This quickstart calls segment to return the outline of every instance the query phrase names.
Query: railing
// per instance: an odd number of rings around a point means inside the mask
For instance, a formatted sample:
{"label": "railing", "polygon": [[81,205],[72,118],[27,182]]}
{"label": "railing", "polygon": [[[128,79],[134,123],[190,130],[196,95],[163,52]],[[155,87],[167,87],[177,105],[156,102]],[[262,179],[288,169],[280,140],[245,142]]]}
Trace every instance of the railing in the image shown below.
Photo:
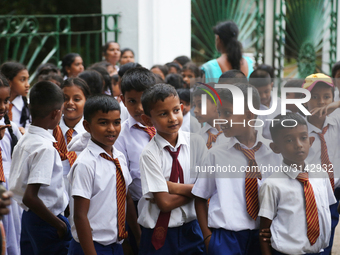
{"label": "railing", "polygon": [[[43,63],[52,62],[60,67],[60,59],[69,52],[77,52],[82,56],[85,67],[102,59],[101,46],[109,39],[118,41],[119,30],[118,27],[118,14],[86,14],[84,15],[58,15],[14,16],[0,15],[0,63],[11,60],[18,61],[26,65],[28,70],[31,72],[38,66]],[[34,71],[30,78],[31,82],[36,75]]]}

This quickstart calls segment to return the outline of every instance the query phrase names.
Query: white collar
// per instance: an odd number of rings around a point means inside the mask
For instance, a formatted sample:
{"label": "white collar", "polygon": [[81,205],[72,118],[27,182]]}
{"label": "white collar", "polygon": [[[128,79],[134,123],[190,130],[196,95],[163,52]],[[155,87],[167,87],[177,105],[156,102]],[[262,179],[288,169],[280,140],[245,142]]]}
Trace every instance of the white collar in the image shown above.
{"label": "white collar", "polygon": [[42,128],[34,125],[30,125],[28,131],[28,133],[38,135],[52,142],[57,142],[53,136],[49,131]]}

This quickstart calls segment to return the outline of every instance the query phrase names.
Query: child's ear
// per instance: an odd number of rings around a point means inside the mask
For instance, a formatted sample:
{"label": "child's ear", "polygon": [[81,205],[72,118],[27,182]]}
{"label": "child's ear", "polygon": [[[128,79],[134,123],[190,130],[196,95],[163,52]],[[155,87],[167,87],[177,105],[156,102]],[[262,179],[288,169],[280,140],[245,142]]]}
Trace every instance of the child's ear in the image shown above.
{"label": "child's ear", "polygon": [[145,124],[147,126],[148,126],[152,127],[153,125],[152,120],[151,122],[151,117],[145,114],[143,114],[142,113],[141,118]]}
{"label": "child's ear", "polygon": [[280,154],[280,151],[277,145],[273,142],[271,144],[270,142],[270,147],[274,153],[279,154]]}
{"label": "child's ear", "polygon": [[184,107],[182,103],[180,104],[181,106],[181,111],[183,112]]}
{"label": "child's ear", "polygon": [[58,117],[59,117],[61,109],[55,109],[57,110],[53,110],[51,113],[51,115],[50,115],[52,120],[54,120]]}
{"label": "child's ear", "polygon": [[83,125],[85,129],[88,133],[91,133],[90,125],[88,121],[87,120],[83,120]]}
{"label": "child's ear", "polygon": [[311,136],[309,138],[310,145],[311,147],[314,141],[315,141],[315,137]]}

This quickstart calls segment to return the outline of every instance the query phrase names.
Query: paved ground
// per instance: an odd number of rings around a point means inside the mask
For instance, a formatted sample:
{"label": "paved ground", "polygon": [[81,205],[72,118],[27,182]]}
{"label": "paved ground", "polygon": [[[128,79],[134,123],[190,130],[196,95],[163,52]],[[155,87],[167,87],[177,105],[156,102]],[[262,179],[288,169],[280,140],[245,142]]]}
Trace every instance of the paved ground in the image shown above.
{"label": "paved ground", "polygon": [[332,255],[340,255],[340,229],[339,225],[338,225],[335,232],[334,242],[332,251]]}

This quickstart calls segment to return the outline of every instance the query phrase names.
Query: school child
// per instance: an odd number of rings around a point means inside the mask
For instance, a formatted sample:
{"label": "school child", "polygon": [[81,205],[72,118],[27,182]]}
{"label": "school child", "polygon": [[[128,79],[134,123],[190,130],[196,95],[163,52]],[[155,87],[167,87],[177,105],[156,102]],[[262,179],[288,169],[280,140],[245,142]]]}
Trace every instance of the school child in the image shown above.
{"label": "school child", "polygon": [[135,62],[134,56],[135,57],[133,50],[129,48],[125,48],[121,50],[121,57],[119,62],[121,67],[122,65],[123,67],[123,65],[131,62]]}
{"label": "school child", "polygon": [[164,83],[171,85],[176,89],[179,89],[185,87],[183,86],[184,84],[183,78],[180,74],[174,73],[169,73],[165,78]]}
{"label": "school child", "polygon": [[27,96],[30,86],[28,82],[29,76],[28,72],[25,66],[19,63],[15,62],[5,62],[0,68],[0,72],[6,77],[9,83],[10,87],[10,102],[9,106],[8,115],[9,119],[15,123],[19,128],[20,131],[23,135],[25,132],[25,128],[29,123],[30,114],[28,108]]}
{"label": "school child", "polygon": [[[22,136],[16,124],[10,121],[7,114],[8,110],[10,94],[10,87],[7,80],[4,76],[0,75],[0,145],[0,181],[3,186],[8,190],[8,182],[12,157],[12,152],[14,147]],[[22,208],[14,201],[12,201],[12,204],[8,207],[10,211],[8,215],[3,216],[2,220],[4,229],[6,234],[6,248],[7,254],[20,255],[20,244],[21,222]]]}
{"label": "school child", "polygon": [[[297,79],[290,79],[292,80],[288,80],[284,86],[286,88],[301,88],[304,81],[305,80]],[[301,114],[299,108],[294,104],[287,104],[286,106],[287,112],[292,112]],[[302,97],[302,93],[298,93],[288,92],[290,93],[286,93],[286,98],[289,99],[298,99]]]}
{"label": "school child", "polygon": [[340,99],[339,91],[340,85],[340,61],[339,61],[335,63],[332,69],[332,76],[335,87],[334,96],[334,101],[339,101]]}
{"label": "school child", "polygon": [[84,108],[84,125],[86,130],[91,134],[91,138],[86,148],[79,156],[68,176],[71,184],[71,194],[74,200],[74,209],[70,209],[73,213],[74,222],[72,229],[73,238],[70,245],[69,255],[94,254],[123,254],[121,243],[127,237],[127,233],[125,229],[125,218],[135,231],[135,235],[139,238],[140,230],[137,224],[137,218],[131,196],[129,195],[128,188],[132,180],[128,170],[125,158],[121,152],[115,148],[114,144],[120,132],[121,127],[120,116],[120,110],[118,102],[113,98],[107,95],[98,95],[88,99]]}
{"label": "school child", "polygon": [[103,87],[104,81],[102,75],[98,72],[94,70],[86,70],[79,75],[79,78],[83,79],[86,82],[90,89],[91,93],[91,95],[96,95],[101,94],[104,92]]}
{"label": "school child", "polygon": [[272,108],[273,103],[277,103],[276,110],[272,113],[268,115],[263,115],[259,116],[259,119],[263,120],[264,123],[262,133],[263,137],[267,139],[271,139],[270,133],[269,129],[272,122],[265,119],[274,119],[274,117],[281,113],[281,101],[279,97],[274,97],[274,100],[272,96],[273,83],[270,75],[266,70],[257,69],[253,72],[252,72],[249,78],[249,83],[254,86],[255,86],[259,93],[260,94],[261,102],[260,110],[267,110]]}
{"label": "school child", "polygon": [[64,76],[64,80],[65,80],[70,77],[75,77],[80,76],[78,75],[84,71],[83,58],[77,53],[69,53],[65,55],[62,60],[62,70],[61,70]]}
{"label": "school child", "polygon": [[192,62],[187,62],[183,67],[181,73],[182,71],[182,75],[184,82],[184,87],[187,88],[193,88],[196,81],[200,78],[201,74],[199,68]]}
{"label": "school child", "polygon": [[49,81],[54,83],[60,87],[61,87],[64,82],[64,80],[60,75],[56,74],[49,74],[45,75],[41,75],[38,77],[38,81]]}
{"label": "school child", "polygon": [[165,65],[155,65],[150,68],[150,71],[155,74],[160,75],[161,79],[164,81],[166,76],[168,75],[169,71],[168,67]]}
{"label": "school child", "polygon": [[172,86],[165,84],[157,84],[144,92],[142,96],[142,103],[144,111],[143,120],[147,125],[156,127],[157,132],[153,139],[146,145],[140,157],[140,166],[143,197],[139,200],[138,209],[139,215],[138,222],[142,227],[142,233],[140,245],[140,254],[205,254],[202,235],[195,214],[193,198],[191,191],[196,176],[191,175],[190,167],[196,164],[200,165],[201,160],[208,151],[202,138],[196,134],[191,134],[180,129],[183,121],[182,108],[179,97],[176,91]]}
{"label": "school child", "polygon": [[[333,103],[334,95],[334,85],[332,79],[326,75],[321,73],[318,73],[307,76],[303,84],[302,88],[309,90],[311,93],[311,98],[305,105],[309,112],[314,115],[307,116],[307,123],[309,135],[316,138],[310,149],[306,160],[307,162],[316,166],[322,166],[329,173],[329,177],[333,190],[339,187],[339,182],[337,185],[335,180],[334,182],[334,177],[338,177],[340,172],[339,157],[339,152],[338,147],[340,143],[339,133],[340,127],[340,121],[339,114],[331,116],[323,115],[317,110],[322,109],[338,103],[339,102]],[[332,218],[332,233],[329,245],[325,250],[323,254],[329,254],[331,250],[333,242],[335,228],[339,220],[339,215],[337,212],[337,204],[330,206]]]}
{"label": "school child", "polygon": [[232,69],[225,72],[219,77],[218,84],[229,84],[244,83],[248,83],[248,79],[247,78],[242,71],[236,69]]}
{"label": "school child", "polygon": [[[262,178],[267,177],[271,166],[277,165],[281,157],[273,153],[269,146],[269,141],[263,138],[252,125],[247,125],[248,121],[257,118],[247,107],[248,88],[252,88],[252,99],[255,110],[260,108],[260,96],[255,88],[247,84],[238,84],[234,85],[241,90],[245,98],[245,113],[241,115],[233,115],[233,96],[229,89],[221,89],[217,90],[222,102],[218,104],[219,117],[229,122],[220,125],[226,137],[230,138],[229,142],[216,146],[209,150],[203,164],[207,169],[211,168],[215,169],[230,166],[223,171],[208,171],[203,169],[199,174],[198,178],[192,190],[192,194],[195,195],[195,205],[197,216],[203,235],[208,254],[260,254],[259,239],[258,235],[259,229],[258,208],[258,187],[261,183]],[[207,201],[210,197],[210,202],[207,208]]]}
{"label": "school child", "polygon": [[259,213],[260,219],[260,228],[271,228],[271,243],[272,251],[268,242],[261,242],[262,255],[273,254],[279,255],[284,254],[319,254],[320,250],[327,247],[329,243],[331,232],[331,217],[329,206],[336,203],[326,170],[320,171],[315,171],[313,164],[309,164],[305,161],[308,155],[309,149],[315,137],[308,136],[308,132],[307,124],[303,117],[295,113],[287,113],[287,115],[279,115],[274,118],[278,119],[270,129],[273,142],[270,146],[274,152],[282,155],[283,159],[281,166],[281,170],[274,173],[264,181],[259,192],[260,209]]}
{"label": "school child", "polygon": [[54,129],[59,122],[62,115],[64,96],[62,90],[56,85],[50,82],[41,81],[34,85],[30,92],[30,109],[32,117],[32,122],[26,134],[19,141],[15,147],[13,152],[13,156],[16,160],[12,161],[9,179],[9,188],[13,193],[13,197],[24,210],[22,217],[21,235],[20,244],[21,254],[25,255],[38,254],[67,254],[68,246],[71,239],[70,227],[67,219],[62,215],[68,203],[63,180],[63,171],[61,159],[54,145],[56,141],[47,129]]}
{"label": "school child", "polygon": [[197,119],[190,114],[190,109],[191,109],[190,105],[191,103],[190,94],[190,90],[188,89],[178,89],[177,92],[180,99],[180,102],[183,106],[183,122],[181,127],[181,131],[182,130],[186,132],[197,133],[201,130],[201,126]]}
{"label": "school child", "polygon": [[67,179],[67,175],[70,169],[76,158],[76,152],[70,152],[67,150],[67,146],[75,136],[80,135],[86,132],[83,126],[83,110],[86,100],[90,95],[90,90],[88,86],[84,80],[80,78],[74,77],[76,78],[68,78],[64,83],[61,88],[63,91],[65,99],[63,110],[63,115],[59,123],[53,131],[53,135],[57,142],[57,149],[62,160],[63,168],[63,174],[65,185],[66,190],[70,195],[70,188],[69,183]]}
{"label": "school child", "polygon": [[[200,124],[205,123],[203,127],[199,130],[198,134],[201,135],[206,143],[207,148],[210,149],[215,145],[222,144],[228,142],[228,139],[224,136],[219,124],[214,125],[214,120],[219,119],[217,108],[217,99],[213,91],[205,86],[200,85],[196,87],[193,93],[193,107],[195,107],[194,113],[196,118]],[[207,95],[206,106],[206,113],[202,115],[202,102],[201,95],[205,95],[203,94]],[[215,98],[211,98],[206,91],[207,91]]]}

